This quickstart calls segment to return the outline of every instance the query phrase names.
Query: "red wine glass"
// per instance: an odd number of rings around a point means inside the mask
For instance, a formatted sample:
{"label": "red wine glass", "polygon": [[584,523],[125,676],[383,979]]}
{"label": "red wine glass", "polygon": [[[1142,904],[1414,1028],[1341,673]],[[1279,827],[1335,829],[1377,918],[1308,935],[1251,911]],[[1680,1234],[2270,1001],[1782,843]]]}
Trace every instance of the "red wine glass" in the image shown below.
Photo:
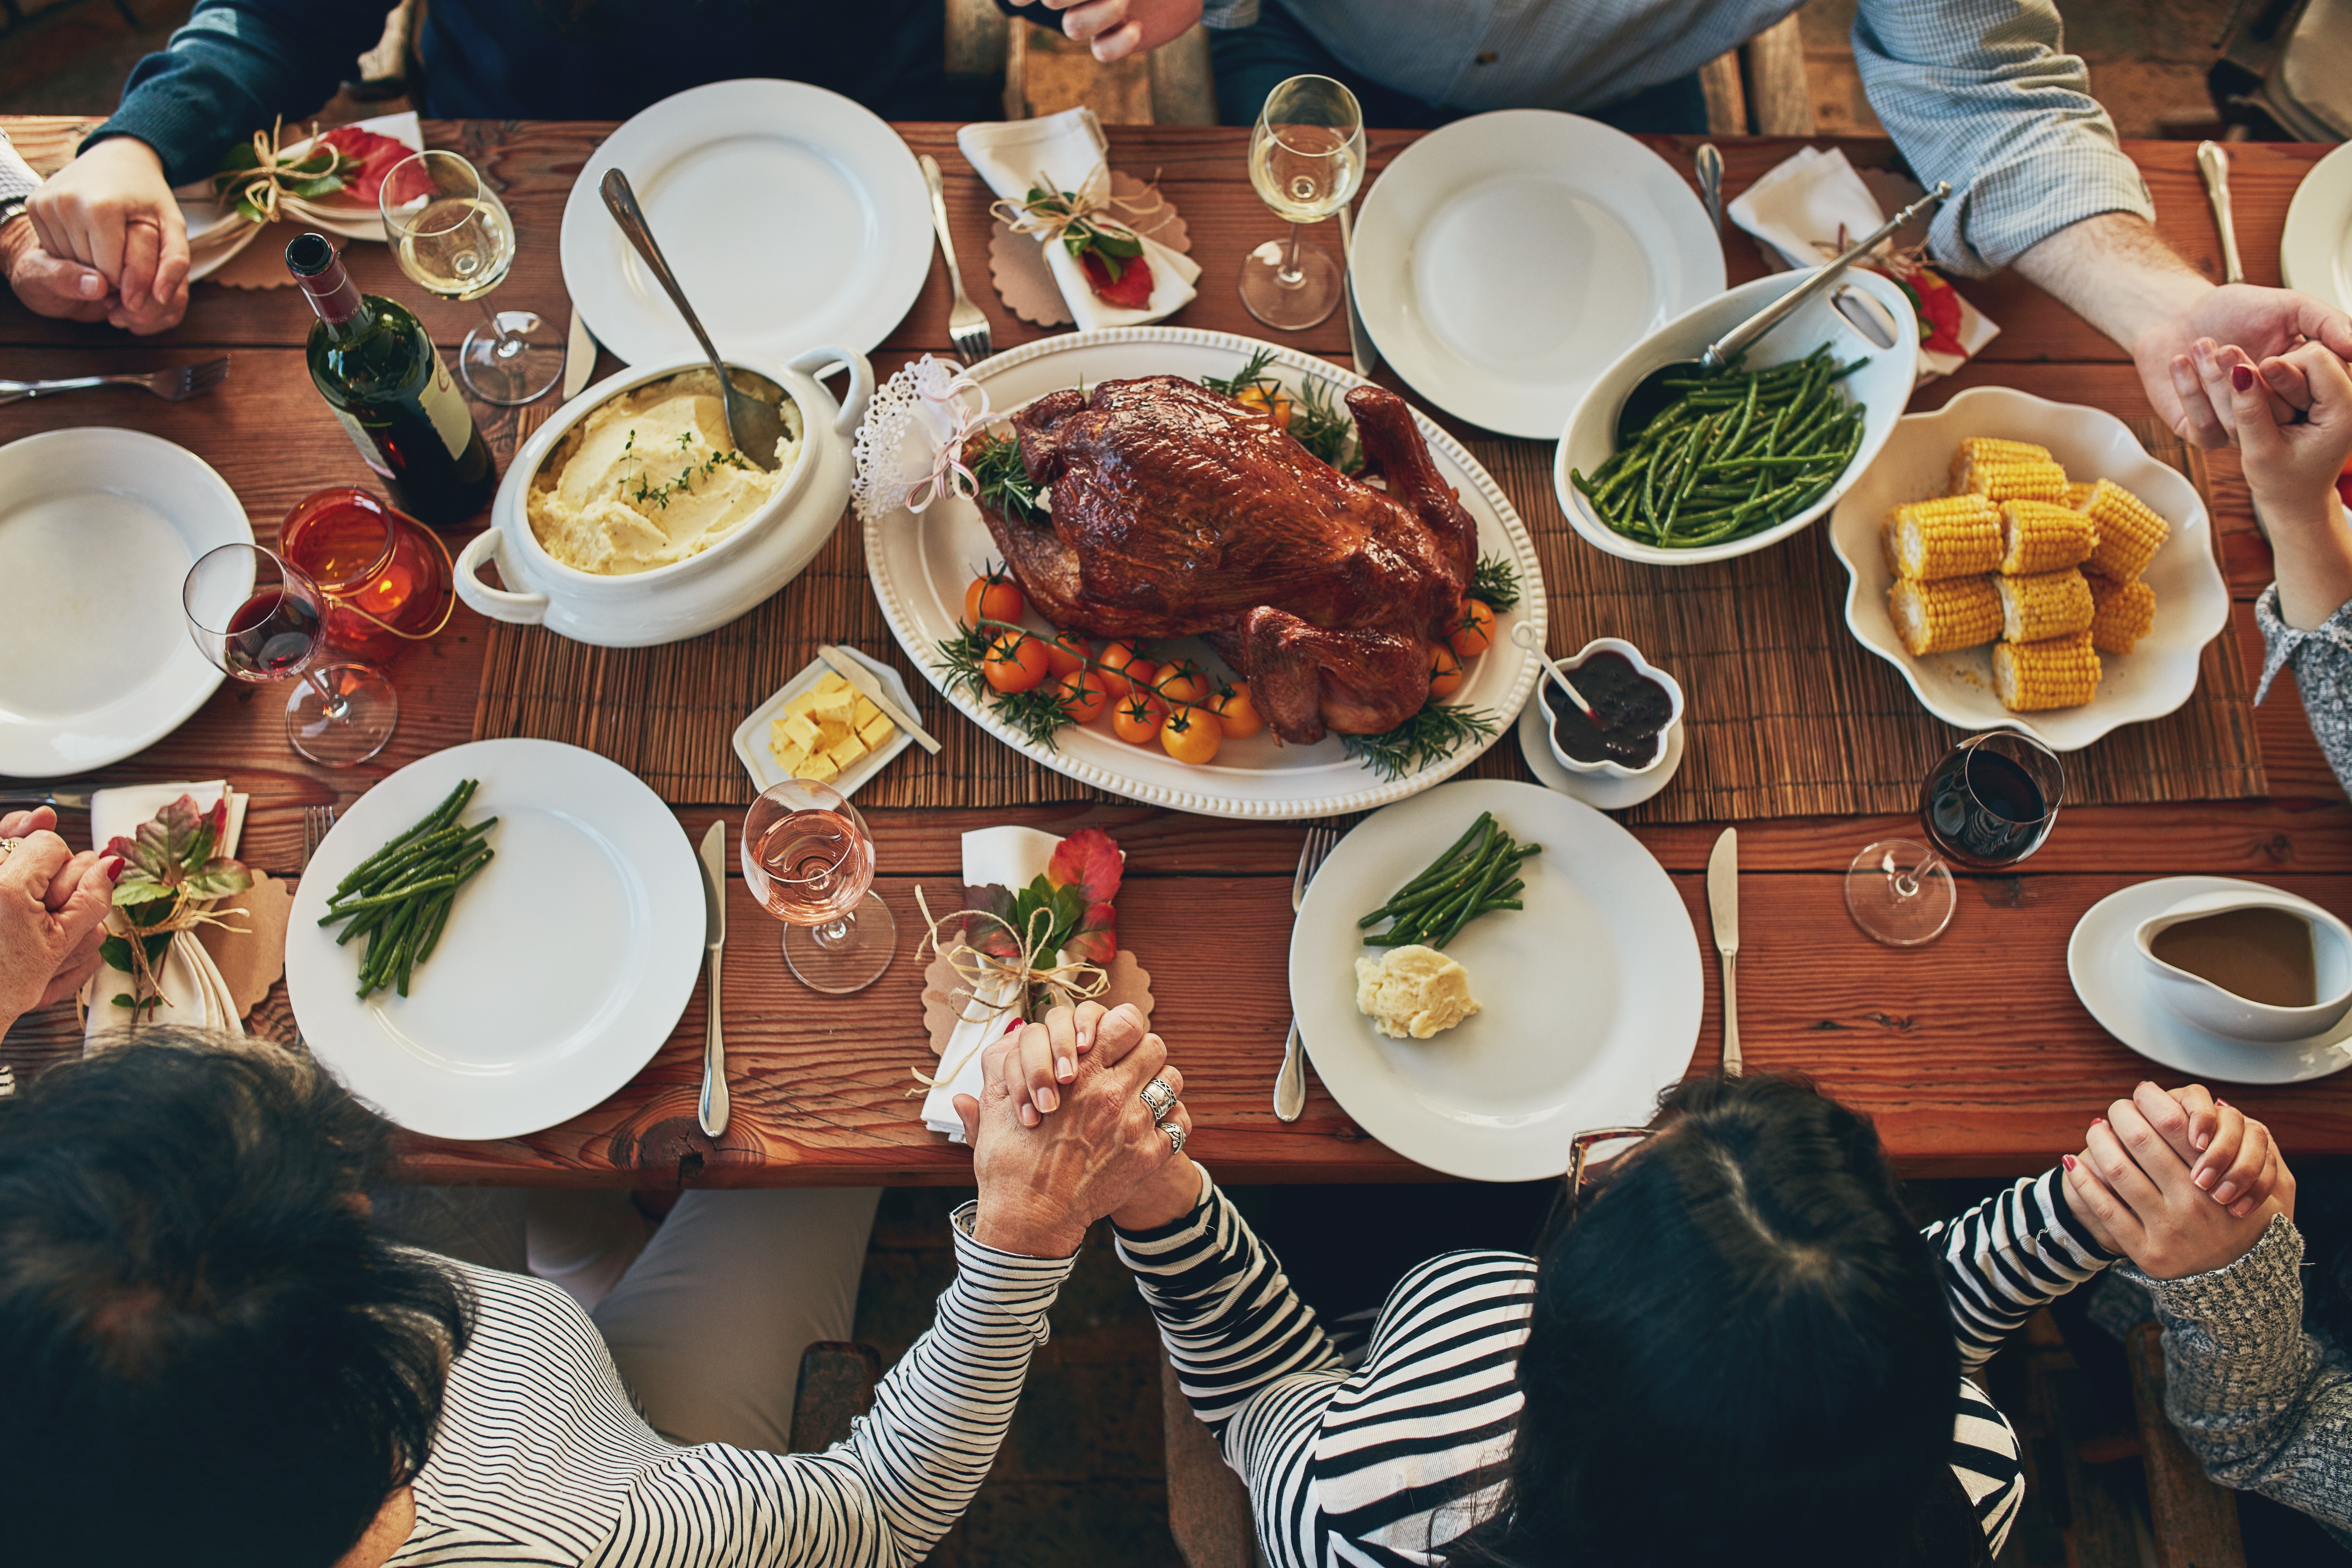
{"label": "red wine glass", "polygon": [[313,579],[268,549],[234,543],[209,552],[194,564],[184,584],[183,605],[192,636],[204,656],[234,679],[254,683],[293,681],[284,717],[289,742],[300,755],[330,767],[351,766],[374,756],[391,738],[398,719],[398,698],[387,678],[368,665],[334,660],[326,632],[329,601]]}
{"label": "red wine glass", "polygon": [[750,807],[741,837],[740,860],[749,890],[784,925],[782,950],[787,965],[802,982],[818,992],[840,995],[862,989],[884,973],[895,953],[895,921],[883,900],[870,890],[876,865],[874,843],[863,819],[840,793],[813,781],[788,780],[768,788]]}
{"label": "red wine glass", "polygon": [[1935,939],[1945,930],[1956,908],[1957,889],[1948,866],[1994,871],[2018,863],[2037,850],[2054,825],[2066,786],[2063,764],[2056,752],[2027,734],[2004,729],[1969,736],[1950,751],[1929,774],[1922,791],[1920,816],[1928,844],[1891,838],[1868,845],[1852,862],[1845,879],[1845,898],[1852,916],[1867,935],[1890,945],[1917,945]]}

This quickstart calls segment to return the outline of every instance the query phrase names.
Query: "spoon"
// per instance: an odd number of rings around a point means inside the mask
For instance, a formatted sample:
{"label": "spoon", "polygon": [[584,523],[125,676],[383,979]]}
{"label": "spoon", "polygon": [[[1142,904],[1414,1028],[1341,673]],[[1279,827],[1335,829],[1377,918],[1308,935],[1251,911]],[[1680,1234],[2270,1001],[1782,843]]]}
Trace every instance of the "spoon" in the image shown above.
{"label": "spoon", "polygon": [[1717,234],[1721,236],[1724,216],[1722,187],[1725,166],[1722,155],[1715,144],[1708,142],[1699,145],[1695,154],[1696,173],[1704,204]]}
{"label": "spoon", "polygon": [[[1539,654],[1537,662],[1546,677],[1562,690],[1581,713],[1598,726],[1601,724],[1595,709],[1588,702],[1559,669],[1555,661]],[[1535,641],[1528,623],[1522,622],[1513,627],[1511,639],[1523,649],[1535,652]]]}
{"label": "spoon", "polygon": [[1667,380],[1686,377],[1694,368],[1712,372],[1725,367],[1800,308],[1828,288],[1849,268],[1903,226],[1951,193],[1948,182],[1939,184],[1816,271],[1805,283],[1779,298],[1706,348],[1696,360],[1673,361],[1651,370],[1628,394],[1614,422],[1616,441],[1623,444],[1680,395],[1679,390],[1668,387]]}
{"label": "spoon", "polygon": [[616,167],[607,172],[601,182],[601,195],[614,220],[678,310],[718,377],[730,433],[739,452],[763,470],[773,471],[781,466],[776,448],[787,434],[779,407],[736,386],[660,251],[625,174]]}

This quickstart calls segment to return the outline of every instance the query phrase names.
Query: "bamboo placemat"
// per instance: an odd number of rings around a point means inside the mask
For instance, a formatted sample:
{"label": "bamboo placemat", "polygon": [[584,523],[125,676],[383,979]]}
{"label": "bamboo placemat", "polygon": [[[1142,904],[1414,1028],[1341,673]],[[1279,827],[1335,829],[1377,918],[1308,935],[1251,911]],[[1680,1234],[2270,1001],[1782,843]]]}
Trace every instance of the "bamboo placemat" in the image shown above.
{"label": "bamboo placemat", "polygon": [[[1678,778],[1659,795],[1625,814],[1630,822],[1666,823],[1912,811],[1922,779],[1959,733],[1922,710],[1895,670],[1856,643],[1843,626],[1844,575],[1820,525],[1777,547],[1729,562],[1666,570],[1623,561],[1584,545],[1557,507],[1549,444],[1496,438],[1471,443],[1535,536],[1549,595],[1552,651],[1565,655],[1597,635],[1623,636],[1677,677],[1687,695],[1688,747]],[[745,805],[753,792],[730,745],[735,725],[831,641],[854,645],[898,668],[943,751],[934,758],[913,747],[859,792],[861,806],[983,807],[1116,798],[1044,767],[992,738],[941,698],[892,638],[869,586],[859,525],[848,520],[804,574],[746,616],[698,639],[649,649],[591,648],[536,628],[492,625],[477,708],[475,738],[525,736],[572,742],[622,763],[673,805]],[[2267,791],[2237,641],[2226,633],[2207,647],[2198,693],[2175,715],[2120,731],[2068,758],[2070,803],[2143,803],[2259,796]],[[1503,737],[1465,773],[1475,777],[1530,778],[1507,717]],[[2200,465],[2169,433],[2143,420],[2133,426],[2146,446],[2205,487]]]}

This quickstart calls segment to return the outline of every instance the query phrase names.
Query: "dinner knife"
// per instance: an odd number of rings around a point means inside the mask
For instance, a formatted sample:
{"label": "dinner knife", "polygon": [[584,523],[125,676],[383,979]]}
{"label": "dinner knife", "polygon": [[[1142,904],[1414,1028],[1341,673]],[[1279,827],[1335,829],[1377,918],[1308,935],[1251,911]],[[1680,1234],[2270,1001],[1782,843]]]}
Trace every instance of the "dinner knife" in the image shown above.
{"label": "dinner knife", "polygon": [[45,805],[59,810],[88,811],[92,796],[100,786],[92,781],[72,781],[51,785],[37,785],[26,790],[0,790],[0,807],[12,810],[33,808]]}
{"label": "dinner knife", "polygon": [[706,893],[707,1019],[704,1077],[698,1107],[698,1121],[705,1134],[715,1139],[723,1133],[730,1121],[730,1104],[726,1079],[721,1013],[721,958],[725,937],[725,879],[726,826],[724,818],[713,822],[699,846],[698,856]]}
{"label": "dinner knife", "polygon": [[598,353],[598,346],[581,312],[575,306],[572,310],[562,372],[562,400],[568,402],[586,387],[593,378]]}
{"label": "dinner knife", "polygon": [[885,690],[874,676],[845,650],[835,645],[822,645],[817,650],[819,658],[846,680],[861,695],[870,700],[895,725],[911,736],[929,752],[935,754],[941,750],[940,743]]}
{"label": "dinner knife", "polygon": [[1359,375],[1368,379],[1373,376],[1380,364],[1379,354],[1360,317],[1352,283],[1352,224],[1349,207],[1343,205],[1339,211],[1339,234],[1343,254],[1343,287],[1354,369]]}
{"label": "dinner knife", "polygon": [[2234,231],[2229,180],[2229,156],[2221,144],[2210,140],[2200,142],[2197,153],[2198,163],[2208,194],[2221,244],[2226,284],[2243,282],[2244,276]]}
{"label": "dinner knife", "polygon": [[1736,962],[1738,947],[1738,847],[1736,827],[1726,827],[1710,854],[1707,874],[1707,892],[1714,938],[1721,958],[1724,1031],[1722,1066],[1727,1076],[1738,1076],[1743,1069],[1737,1019]]}

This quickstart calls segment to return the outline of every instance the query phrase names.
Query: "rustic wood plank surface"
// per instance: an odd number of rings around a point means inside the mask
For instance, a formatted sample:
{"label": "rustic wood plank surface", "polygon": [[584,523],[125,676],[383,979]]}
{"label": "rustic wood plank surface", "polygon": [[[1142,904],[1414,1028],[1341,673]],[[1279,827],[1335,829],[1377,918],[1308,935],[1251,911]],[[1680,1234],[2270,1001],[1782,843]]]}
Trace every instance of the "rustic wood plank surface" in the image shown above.
{"label": "rustic wood plank surface", "polygon": [[[2099,1029],[2075,1000],[2063,971],[2064,938],[2084,908],[2117,888],[2149,876],[2197,872],[2254,876],[2352,916],[2352,816],[2285,683],[2257,716],[2273,796],[2255,803],[2074,810],[2020,875],[1968,879],[1953,930],[1928,949],[1897,952],[1864,939],[1843,914],[1838,877],[1857,846],[1911,826],[1905,818],[1815,818],[1743,824],[1743,1040],[1752,1068],[1801,1068],[1875,1118],[1902,1166],[1917,1174],[2021,1171],[2074,1146],[2096,1108],[2153,1069]],[[698,985],[668,1046],[614,1100],[545,1133],[493,1144],[417,1143],[413,1168],[425,1179],[562,1184],[961,1182],[969,1158],[916,1123],[908,1069],[924,1061],[911,962],[853,999],[823,999],[797,986],[774,956],[775,927],[735,884],[726,992],[736,1120],[715,1148],[693,1124],[702,1023]],[[876,812],[884,896],[908,910],[913,884],[954,877],[961,832],[1010,816],[1062,831],[1090,823],[1111,830],[1130,855],[1121,931],[1156,976],[1160,1022],[1186,1066],[1201,1155],[1231,1180],[1394,1180],[1418,1170],[1362,1134],[1314,1081],[1306,1117],[1286,1128],[1272,1119],[1268,1093],[1286,1021],[1287,891],[1301,830],[1113,805],[1003,813]],[[13,375],[149,368],[227,347],[237,359],[221,394],[173,406],[128,392],[0,408],[0,440],[87,423],[143,428],[190,447],[224,472],[267,540],[288,506],[317,487],[367,478],[306,378],[299,348],[310,319],[294,293],[200,288],[183,326],[149,341],[42,321],[0,300],[0,364]],[[299,865],[300,806],[352,799],[391,769],[470,737],[484,626],[462,607],[445,636],[397,662],[403,728],[383,758],[345,774],[310,766],[287,750],[272,693],[226,687],[181,731],[103,774],[112,782],[229,775],[252,795],[247,858],[281,873]],[[1244,252],[1278,229],[1246,184],[1242,131],[1136,126],[1110,130],[1116,165],[1160,180],[1190,225],[1203,286],[1180,323],[1266,336],[1241,308],[1230,282]],[[1931,408],[1969,384],[2005,384],[2134,416],[2147,408],[2122,351],[2028,283],[2004,277],[1962,287],[2004,330],[1983,361],[1914,399]],[[466,150],[500,187],[521,235],[520,256],[498,305],[566,317],[555,232],[574,176],[610,125],[430,123],[430,142]],[[2326,148],[2250,144],[2232,150],[2237,221],[2252,281],[2276,282],[2276,240],[2296,184]],[[2303,1153],[2352,1154],[2352,1078],[2231,1094]],[[2188,144],[2132,143],[2170,242],[2215,277],[2219,252]],[[2271,570],[2231,454],[2211,458],[2216,518],[2237,611],[2231,633],[2259,664],[2251,605]],[[960,251],[985,255],[987,195],[942,125],[904,125],[909,143],[940,157]],[[363,289],[397,295],[452,344],[471,322],[470,309],[421,299],[379,247],[354,247],[352,268]],[[1705,942],[1703,870],[1713,826],[1640,831],[1675,879]],[[916,353],[947,350],[945,279],[939,270],[876,358],[884,374]],[[0,1047],[22,1071],[74,1049],[79,1034],[68,1008],[26,1018]],[[1801,143],[1760,137],[1724,142],[1733,195]],[[1283,341],[1344,361],[1345,327],[1338,319]],[[1040,336],[980,289],[1001,349]],[[1720,1031],[1713,963],[1696,1068],[1715,1063]],[[1752,243],[1734,231],[1726,256],[1734,282],[1763,270]],[[1858,165],[1893,163],[1887,142],[1843,142]],[[1373,174],[1414,136],[1373,133]],[[1650,139],[1681,170],[1697,138]],[[282,987],[256,1022],[286,1028]],[[685,808],[681,825],[698,836],[715,812]],[[486,431],[510,436],[509,417],[482,411]]]}

